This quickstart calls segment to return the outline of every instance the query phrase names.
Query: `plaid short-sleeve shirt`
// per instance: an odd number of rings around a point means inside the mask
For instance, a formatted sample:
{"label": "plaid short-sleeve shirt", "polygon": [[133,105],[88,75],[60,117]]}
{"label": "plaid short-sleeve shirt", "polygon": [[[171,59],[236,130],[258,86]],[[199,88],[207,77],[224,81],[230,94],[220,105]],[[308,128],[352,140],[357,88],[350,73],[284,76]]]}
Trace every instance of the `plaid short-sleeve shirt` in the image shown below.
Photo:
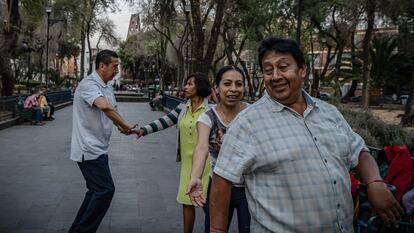
{"label": "plaid short-sleeve shirt", "polygon": [[303,95],[307,103],[307,108],[302,116],[285,106],[272,99],[268,94],[239,114],[230,126],[223,143],[214,172],[218,175],[233,182],[239,182],[243,176],[246,186],[246,193],[252,218],[251,232],[281,232],[285,233],[294,232],[353,232],[352,224],[353,208],[348,171],[352,167],[357,166],[360,152],[367,149],[362,138],[352,130],[338,110],[333,106],[320,100],[311,97],[303,90]]}

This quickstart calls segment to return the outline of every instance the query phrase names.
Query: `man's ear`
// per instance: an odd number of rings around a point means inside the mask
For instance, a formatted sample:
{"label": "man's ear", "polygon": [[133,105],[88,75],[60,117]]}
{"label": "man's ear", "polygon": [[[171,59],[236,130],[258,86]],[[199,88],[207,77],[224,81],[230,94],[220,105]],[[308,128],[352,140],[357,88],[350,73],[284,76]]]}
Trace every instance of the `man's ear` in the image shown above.
{"label": "man's ear", "polygon": [[308,65],[304,64],[299,68],[299,77],[300,75],[301,79],[304,79],[306,77],[307,71],[307,66]]}

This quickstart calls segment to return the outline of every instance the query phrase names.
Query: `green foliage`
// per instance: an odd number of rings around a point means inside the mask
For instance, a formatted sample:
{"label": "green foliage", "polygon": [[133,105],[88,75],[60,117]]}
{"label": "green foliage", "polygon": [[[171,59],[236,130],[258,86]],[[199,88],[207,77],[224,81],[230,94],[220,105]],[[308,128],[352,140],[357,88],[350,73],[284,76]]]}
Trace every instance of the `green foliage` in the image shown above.
{"label": "green foliage", "polygon": [[403,144],[407,145],[411,148],[414,148],[414,133],[410,133],[406,131],[399,125],[390,125],[385,123],[379,119],[374,116],[370,112],[359,109],[353,109],[347,108],[343,106],[338,106],[338,108],[352,128],[364,139],[367,145],[381,148],[388,145],[395,144]]}
{"label": "green foliage", "polygon": [[42,84],[38,81],[36,81],[32,79],[26,81],[22,81],[18,82],[21,83],[19,84],[27,87],[27,88],[31,88],[40,86]]}
{"label": "green foliage", "polygon": [[55,70],[51,68],[49,68],[47,72],[48,72],[48,76],[50,81],[54,83],[56,87],[61,87],[71,79],[73,79],[73,78],[67,75],[63,76],[60,76],[58,72]]}
{"label": "green foliage", "polygon": [[376,87],[382,87],[386,81],[388,79],[392,80],[398,73],[394,72],[394,67],[399,61],[401,56],[397,51],[397,40],[392,38],[380,38],[374,37],[371,48],[370,52],[372,63],[371,76],[372,80],[372,84]]}
{"label": "green foliage", "polygon": [[23,0],[22,3],[22,13],[23,31],[26,31],[31,32],[35,30],[42,21],[42,20],[45,15],[45,1],[43,0]]}
{"label": "green foliage", "polygon": [[58,52],[59,58],[70,58],[73,56],[77,57],[78,56],[80,52],[80,48],[77,44],[65,41],[59,41],[58,46]]}
{"label": "green foliage", "polygon": [[282,0],[278,1],[268,0],[237,0],[236,3],[237,17],[231,20],[240,20],[237,23],[240,28],[242,28],[248,39],[252,41],[259,41],[268,36],[274,34],[282,36],[293,36],[295,31],[296,5],[296,0]]}

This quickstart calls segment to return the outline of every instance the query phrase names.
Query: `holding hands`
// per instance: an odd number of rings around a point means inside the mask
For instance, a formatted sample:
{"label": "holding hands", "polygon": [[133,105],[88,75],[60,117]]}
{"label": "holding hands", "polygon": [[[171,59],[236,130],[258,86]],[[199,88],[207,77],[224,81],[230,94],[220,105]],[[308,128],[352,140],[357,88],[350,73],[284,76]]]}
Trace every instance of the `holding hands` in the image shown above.
{"label": "holding hands", "polygon": [[143,136],[144,136],[144,130],[141,128],[137,129],[133,129],[131,130],[131,134],[136,134],[137,138],[138,139]]}
{"label": "holding hands", "polygon": [[144,136],[144,130],[142,128],[138,128],[138,124],[127,124],[125,128],[120,127],[122,126],[116,125],[120,133],[124,134],[125,135],[130,135],[135,134],[137,136],[137,140],[138,139],[143,136]]}
{"label": "holding hands", "polygon": [[128,123],[123,126],[118,125],[116,124],[117,127],[120,133],[127,135],[129,135],[133,133],[136,129],[138,126],[138,124],[132,124]]}

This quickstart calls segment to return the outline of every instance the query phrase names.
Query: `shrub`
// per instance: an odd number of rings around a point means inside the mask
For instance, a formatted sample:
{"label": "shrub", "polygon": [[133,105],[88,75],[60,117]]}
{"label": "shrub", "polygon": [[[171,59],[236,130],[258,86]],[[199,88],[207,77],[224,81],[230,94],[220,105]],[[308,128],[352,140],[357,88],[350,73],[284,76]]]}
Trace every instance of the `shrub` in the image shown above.
{"label": "shrub", "polygon": [[379,119],[374,116],[371,112],[360,109],[354,109],[348,108],[344,106],[337,106],[339,111],[341,112],[350,125],[365,141],[367,145],[376,147],[381,148],[388,145],[395,144],[404,144],[408,146],[413,152],[414,149],[414,133],[411,133],[405,130],[399,125],[390,125],[385,123]]}

